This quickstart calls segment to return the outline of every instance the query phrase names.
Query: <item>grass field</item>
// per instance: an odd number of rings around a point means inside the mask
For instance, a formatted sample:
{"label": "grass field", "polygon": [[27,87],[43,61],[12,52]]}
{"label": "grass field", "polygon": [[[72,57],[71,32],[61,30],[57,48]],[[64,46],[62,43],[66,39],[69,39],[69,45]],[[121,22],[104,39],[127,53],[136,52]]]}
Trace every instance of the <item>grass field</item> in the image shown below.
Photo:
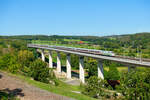
{"label": "grass field", "polygon": [[[117,67],[117,69],[119,72],[128,71],[128,67]],[[109,67],[104,67],[104,68],[107,72],[109,69]]]}
{"label": "grass field", "polygon": [[[99,49],[99,46],[93,46],[93,45],[90,46],[90,45],[87,45],[87,44],[77,44],[76,42],[79,42],[80,40],[70,40],[70,39],[65,39],[66,41],[69,41],[72,42],[72,43],[69,43],[69,44],[63,44],[58,41],[41,41],[41,40],[34,40],[31,42],[35,44],[43,44],[44,45],[45,44],[45,45],[56,45],[56,46],[76,47],[77,48]],[[84,41],[84,43],[89,43],[88,41]],[[73,43],[74,42],[74,43]]]}

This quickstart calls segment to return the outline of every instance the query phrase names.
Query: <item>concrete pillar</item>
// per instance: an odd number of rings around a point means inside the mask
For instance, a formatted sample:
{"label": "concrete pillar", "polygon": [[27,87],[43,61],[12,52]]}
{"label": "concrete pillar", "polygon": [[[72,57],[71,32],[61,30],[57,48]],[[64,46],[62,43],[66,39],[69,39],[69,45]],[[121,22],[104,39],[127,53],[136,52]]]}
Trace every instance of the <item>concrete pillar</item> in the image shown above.
{"label": "concrete pillar", "polygon": [[98,70],[98,78],[104,79],[103,64],[101,60],[98,60],[98,66],[97,64],[98,68],[97,66]]}
{"label": "concrete pillar", "polygon": [[41,51],[42,61],[46,61],[45,60],[44,50],[42,49]]}
{"label": "concrete pillar", "polygon": [[60,54],[61,53],[57,52],[57,72],[60,73],[61,73],[61,63],[60,58]]}
{"label": "concrete pillar", "polygon": [[134,66],[128,66],[128,71],[129,73],[132,69],[133,70],[137,68]]}
{"label": "concrete pillar", "polygon": [[128,66],[128,72],[130,72],[131,68],[132,67]]}
{"label": "concrete pillar", "polygon": [[66,66],[67,70],[67,78],[70,79],[71,79],[71,58],[70,54],[67,54]]}
{"label": "concrete pillar", "polygon": [[49,51],[49,68],[53,68],[53,64],[52,57],[52,53],[53,52]]}
{"label": "concrete pillar", "polygon": [[85,83],[84,70],[84,57],[79,57],[79,66],[80,74],[79,72],[80,76],[79,74],[80,80],[83,84],[84,83]]}

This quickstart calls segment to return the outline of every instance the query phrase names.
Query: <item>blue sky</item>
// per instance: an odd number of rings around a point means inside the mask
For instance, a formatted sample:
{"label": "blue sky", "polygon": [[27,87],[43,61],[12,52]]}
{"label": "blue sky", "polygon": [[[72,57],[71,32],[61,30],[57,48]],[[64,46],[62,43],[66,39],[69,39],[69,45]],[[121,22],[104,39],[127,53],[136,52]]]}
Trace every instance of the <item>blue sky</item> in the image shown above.
{"label": "blue sky", "polygon": [[54,35],[93,35],[97,36],[127,34],[135,33],[140,32],[150,32],[150,0],[0,0],[0,35],[28,35],[32,34],[33,35],[37,34]]}

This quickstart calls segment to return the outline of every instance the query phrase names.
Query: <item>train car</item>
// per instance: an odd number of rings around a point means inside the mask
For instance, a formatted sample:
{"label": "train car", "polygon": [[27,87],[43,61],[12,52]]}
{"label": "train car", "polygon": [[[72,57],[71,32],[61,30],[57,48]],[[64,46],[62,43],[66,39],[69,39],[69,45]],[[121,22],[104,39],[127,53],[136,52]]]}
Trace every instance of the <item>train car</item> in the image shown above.
{"label": "train car", "polygon": [[112,51],[96,50],[92,49],[80,48],[69,47],[61,46],[56,46],[52,45],[54,46],[46,45],[37,45],[37,44],[34,46],[48,47],[56,49],[60,49],[65,50],[74,51],[84,53],[86,53],[98,55],[111,56],[115,56],[115,53]]}

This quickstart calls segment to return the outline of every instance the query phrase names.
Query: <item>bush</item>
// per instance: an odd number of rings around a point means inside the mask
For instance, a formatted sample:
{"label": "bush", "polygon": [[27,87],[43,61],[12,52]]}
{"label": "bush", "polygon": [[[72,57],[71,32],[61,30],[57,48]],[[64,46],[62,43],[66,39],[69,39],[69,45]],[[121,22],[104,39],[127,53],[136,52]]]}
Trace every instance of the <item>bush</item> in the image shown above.
{"label": "bush", "polygon": [[87,84],[82,87],[83,89],[82,88],[82,93],[89,96],[97,98],[100,96],[104,96],[105,94],[102,88],[104,88],[104,86],[107,82],[104,80],[100,79],[95,76],[90,77],[87,81]]}
{"label": "bush", "polygon": [[10,64],[11,59],[12,61],[13,56],[10,54],[6,54],[0,57],[0,69],[7,69]]}
{"label": "bush", "polygon": [[30,65],[30,76],[34,78],[34,80],[40,81],[46,83],[48,83],[49,71],[50,70],[46,67],[46,63],[39,59],[36,60],[32,63]]}
{"label": "bush", "polygon": [[150,100],[150,70],[143,71],[141,70],[133,70],[129,73],[124,73],[121,78],[122,80],[121,79],[121,84],[118,88],[121,93],[125,96],[125,99],[130,100]]}
{"label": "bush", "polygon": [[109,70],[110,71],[105,72],[105,73],[104,76],[105,74],[105,79],[108,80],[119,80],[120,79],[119,70],[118,72],[117,68],[114,63],[110,65]]}
{"label": "bush", "polygon": [[91,66],[90,66],[87,71],[88,73],[88,77],[95,76],[99,75],[96,73],[98,73],[97,69],[98,71],[97,66],[93,66],[95,65]]}
{"label": "bush", "polygon": [[29,66],[30,62],[32,62],[34,60],[34,56],[32,52],[27,50],[20,50],[18,53],[18,60],[22,65],[23,66]]}
{"label": "bush", "polygon": [[31,62],[30,69],[30,76],[34,78],[34,80],[35,80],[46,83],[51,83],[57,85],[58,85],[57,79],[56,78],[53,72],[53,70],[48,68],[46,63],[41,60],[42,59],[39,59],[35,60],[32,64]]}
{"label": "bush", "polygon": [[22,65],[18,64],[13,64],[8,67],[8,71],[12,72],[10,73],[15,73],[19,72],[20,66]]}
{"label": "bush", "polygon": [[9,53],[3,55],[3,56],[0,57],[0,69],[7,70],[13,73],[22,72],[24,73],[22,74],[28,74],[29,70],[29,65],[34,59],[32,52],[25,50],[24,51],[20,50],[22,51]]}
{"label": "bush", "polygon": [[18,59],[17,60],[20,65],[21,65],[20,68],[20,69],[23,73],[23,74],[28,76],[29,71],[29,67],[30,63],[34,61],[34,56],[32,52],[27,50],[20,50],[18,53]]}
{"label": "bush", "polygon": [[9,53],[4,55],[0,58],[0,69],[7,70],[13,73],[17,73],[19,70],[21,65],[17,62],[17,57]]}
{"label": "bush", "polygon": [[79,69],[79,66],[78,68],[79,64],[79,57],[77,55],[71,54],[71,64],[72,68],[77,69]]}
{"label": "bush", "polygon": [[93,76],[97,76],[98,75],[97,72],[98,72],[97,69],[97,63],[95,59],[91,58],[87,58],[86,60],[85,58],[85,68],[87,68],[88,76],[89,77]]}

